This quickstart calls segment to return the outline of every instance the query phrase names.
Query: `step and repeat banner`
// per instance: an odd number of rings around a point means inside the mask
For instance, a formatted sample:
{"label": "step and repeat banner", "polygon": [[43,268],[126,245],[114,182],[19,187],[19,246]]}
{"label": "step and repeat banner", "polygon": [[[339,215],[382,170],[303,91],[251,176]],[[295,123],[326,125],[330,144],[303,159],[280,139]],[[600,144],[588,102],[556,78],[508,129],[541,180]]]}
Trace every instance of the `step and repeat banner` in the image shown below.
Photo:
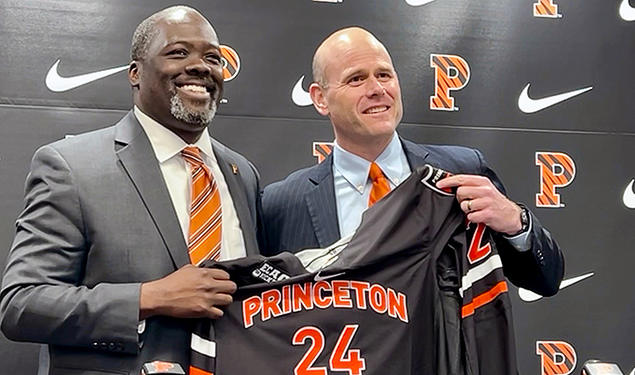
{"label": "step and repeat banner", "polygon": [[[520,372],[527,375],[578,374],[585,360],[596,358],[618,363],[625,372],[635,367],[635,186],[635,0],[321,0],[231,1],[209,0],[188,2],[211,20],[223,44],[225,97],[211,128],[214,137],[243,153],[259,168],[264,185],[283,178],[292,171],[321,161],[334,137],[328,120],[316,114],[306,92],[311,80],[311,61],[314,50],[325,37],[340,27],[359,25],[373,32],[391,52],[403,90],[404,118],[398,130],[402,137],[421,143],[458,144],[479,148],[506,184],[510,198],[526,203],[555,235],[566,257],[565,278],[556,297],[543,298],[521,289],[511,288]],[[124,1],[0,0],[0,195],[0,258],[3,265],[14,234],[14,220],[23,205],[23,186],[31,156],[37,147],[64,137],[113,124],[131,108],[130,89],[125,72],[129,58],[130,38],[137,24],[151,13],[176,3],[165,1]],[[39,345],[10,342],[0,335],[0,367],[3,373],[36,374]]]}

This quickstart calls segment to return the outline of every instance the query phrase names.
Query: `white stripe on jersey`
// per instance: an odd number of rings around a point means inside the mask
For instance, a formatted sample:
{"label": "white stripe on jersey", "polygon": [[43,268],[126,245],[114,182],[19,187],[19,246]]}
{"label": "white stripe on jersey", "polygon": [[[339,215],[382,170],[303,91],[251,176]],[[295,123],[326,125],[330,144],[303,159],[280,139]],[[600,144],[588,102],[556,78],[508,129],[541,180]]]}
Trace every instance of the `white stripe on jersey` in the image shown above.
{"label": "white stripe on jersey", "polygon": [[474,283],[483,278],[496,269],[502,268],[502,262],[499,255],[495,254],[481,264],[469,270],[467,274],[462,277],[461,288],[458,290],[462,298],[464,294],[464,291],[470,288]]}
{"label": "white stripe on jersey", "polygon": [[326,248],[306,249],[294,254],[301,262],[308,272],[315,272],[320,270],[335,262],[353,237],[353,233],[344,237]]}
{"label": "white stripe on jersey", "polygon": [[216,346],[215,342],[203,338],[193,333],[192,332],[191,345],[191,349],[209,357],[215,358],[216,354]]}

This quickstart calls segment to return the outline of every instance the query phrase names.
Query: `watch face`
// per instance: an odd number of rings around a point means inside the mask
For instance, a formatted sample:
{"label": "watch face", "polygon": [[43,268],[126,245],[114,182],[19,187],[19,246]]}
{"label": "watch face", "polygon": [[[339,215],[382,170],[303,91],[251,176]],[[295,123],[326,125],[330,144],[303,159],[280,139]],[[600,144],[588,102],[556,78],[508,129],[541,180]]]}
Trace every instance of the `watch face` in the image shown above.
{"label": "watch face", "polygon": [[524,209],[521,212],[521,219],[523,227],[527,226],[529,223],[527,211],[528,210]]}
{"label": "watch face", "polygon": [[521,230],[518,232],[521,233],[527,231],[529,226],[529,218],[527,208],[523,206],[521,206],[521,211],[520,215],[521,223]]}

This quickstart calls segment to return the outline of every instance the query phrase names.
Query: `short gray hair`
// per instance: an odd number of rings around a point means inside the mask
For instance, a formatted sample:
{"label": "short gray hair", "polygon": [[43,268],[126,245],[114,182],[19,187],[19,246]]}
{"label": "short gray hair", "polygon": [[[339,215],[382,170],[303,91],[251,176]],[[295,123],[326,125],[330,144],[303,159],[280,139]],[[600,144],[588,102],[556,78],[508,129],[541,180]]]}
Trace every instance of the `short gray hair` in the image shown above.
{"label": "short gray hair", "polygon": [[141,22],[137,27],[133,35],[130,54],[131,60],[142,60],[146,57],[151,40],[157,35],[159,30],[156,28],[156,24],[161,16],[160,12],[152,15]]}
{"label": "short gray hair", "polygon": [[137,27],[133,35],[130,54],[131,60],[142,60],[146,57],[152,40],[157,35],[159,31],[156,26],[158,21],[166,15],[164,14],[177,10],[184,10],[189,12],[192,11],[200,14],[196,9],[187,6],[179,5],[167,8],[153,14],[141,22]]}

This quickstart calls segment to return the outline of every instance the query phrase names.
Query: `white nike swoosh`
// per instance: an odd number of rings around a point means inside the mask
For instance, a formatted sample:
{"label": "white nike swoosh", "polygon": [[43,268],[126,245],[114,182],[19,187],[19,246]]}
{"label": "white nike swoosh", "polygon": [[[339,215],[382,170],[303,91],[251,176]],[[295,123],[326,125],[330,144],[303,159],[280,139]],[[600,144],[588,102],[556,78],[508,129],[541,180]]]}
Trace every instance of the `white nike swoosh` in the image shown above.
{"label": "white nike swoosh", "polygon": [[97,80],[114,74],[127,69],[128,65],[117,67],[95,72],[69,77],[61,77],[58,72],[58,66],[61,60],[57,60],[48,71],[45,82],[48,89],[54,92],[62,92],[70,90]]}
{"label": "white nike swoosh", "polygon": [[622,19],[626,21],[635,21],[635,8],[630,6],[629,1],[630,0],[623,0],[620,6],[619,10],[619,14]]}
{"label": "white nike swoosh", "polygon": [[405,0],[408,5],[415,6],[420,6],[425,5],[434,1],[436,0]]}
{"label": "white nike swoosh", "polygon": [[321,271],[319,271],[316,275],[315,273],[314,280],[316,282],[326,280],[328,280],[342,275],[346,273],[345,272],[341,272],[330,275],[325,276],[321,276]]}
{"label": "white nike swoosh", "polygon": [[[520,299],[526,302],[534,302],[544,297],[540,295],[523,288],[519,288],[518,292]],[[560,283],[559,289],[561,290],[594,275],[595,273],[591,272],[580,276],[562,280],[561,285]]]}
{"label": "white nike swoosh", "polygon": [[530,83],[528,83],[519,96],[518,101],[518,108],[525,113],[533,113],[544,109],[564,101],[588,91],[592,89],[592,86],[568,92],[547,97],[539,99],[531,99],[528,94]]}
{"label": "white nike swoosh", "polygon": [[312,104],[312,101],[309,93],[303,89],[302,85],[304,77],[303,75],[296,83],[292,91],[292,100],[296,105],[301,106],[308,106]]}
{"label": "white nike swoosh", "polygon": [[633,186],[635,182],[634,178],[626,188],[623,195],[623,202],[626,207],[633,209],[635,209],[635,193],[633,190]]}

